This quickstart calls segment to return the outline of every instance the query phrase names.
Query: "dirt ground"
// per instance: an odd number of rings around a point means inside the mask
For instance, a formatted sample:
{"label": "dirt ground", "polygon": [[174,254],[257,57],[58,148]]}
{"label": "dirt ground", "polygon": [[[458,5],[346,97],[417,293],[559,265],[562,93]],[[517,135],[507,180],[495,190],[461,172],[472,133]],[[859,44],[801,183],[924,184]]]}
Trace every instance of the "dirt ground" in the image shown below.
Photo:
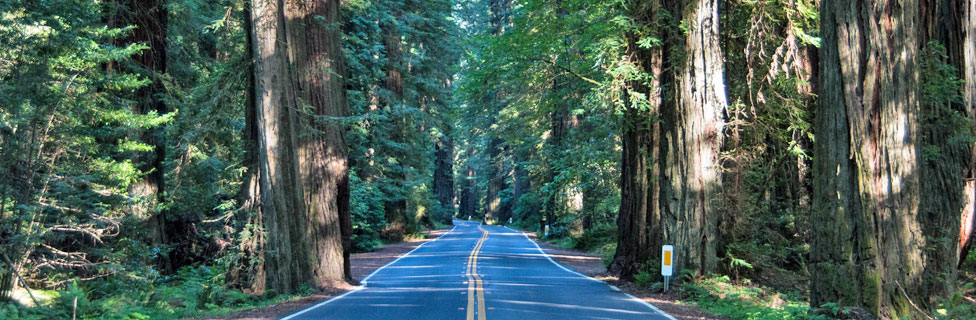
{"label": "dirt ground", "polygon": [[[400,243],[380,246],[374,252],[353,254],[351,263],[353,277],[360,279],[424,243],[432,240],[447,232],[449,228],[424,232],[426,239],[411,240]],[[210,318],[214,319],[270,320],[278,318],[321,302],[354,289],[355,285],[346,285],[339,287],[329,288],[320,292],[295,300],[272,305],[265,307],[245,310],[234,312],[225,317]]]}
{"label": "dirt ground", "polygon": [[680,297],[674,291],[667,293],[653,293],[648,290],[643,290],[630,282],[621,280],[608,274],[606,268],[599,256],[576,250],[562,249],[544,241],[538,241],[534,232],[525,232],[528,236],[543,248],[550,257],[563,265],[583,274],[605,282],[619,288],[623,291],[654,305],[677,319],[686,320],[713,319],[721,319],[692,306],[680,304],[676,302]]}

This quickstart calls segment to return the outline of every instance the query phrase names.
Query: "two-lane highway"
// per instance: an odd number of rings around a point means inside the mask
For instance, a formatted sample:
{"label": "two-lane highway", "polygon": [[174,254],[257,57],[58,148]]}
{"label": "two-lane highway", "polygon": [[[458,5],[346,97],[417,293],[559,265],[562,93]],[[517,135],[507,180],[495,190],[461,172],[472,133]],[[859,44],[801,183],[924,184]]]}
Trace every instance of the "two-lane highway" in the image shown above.
{"label": "two-lane highway", "polygon": [[461,319],[476,320],[517,319],[674,319],[650,305],[631,296],[613,290],[606,284],[579,274],[556,263],[522,233],[501,226],[484,226],[474,222],[455,220],[456,227],[436,240],[426,243],[363,279],[362,288],[284,317],[283,320],[302,319]]}

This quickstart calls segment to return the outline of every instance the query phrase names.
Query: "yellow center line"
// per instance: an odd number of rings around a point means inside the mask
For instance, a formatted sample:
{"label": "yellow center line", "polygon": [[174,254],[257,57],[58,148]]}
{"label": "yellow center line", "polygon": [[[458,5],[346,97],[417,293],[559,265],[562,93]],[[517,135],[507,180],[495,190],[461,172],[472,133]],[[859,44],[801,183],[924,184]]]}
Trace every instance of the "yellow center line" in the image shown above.
{"label": "yellow center line", "polygon": [[477,292],[478,320],[485,320],[486,316],[483,289],[483,281],[477,273],[477,259],[484,242],[488,236],[488,232],[479,226],[478,229],[483,232],[482,236],[476,244],[469,256],[466,270],[466,274],[468,281],[468,288],[467,293],[468,297],[466,319],[469,320],[474,320],[475,292]]}

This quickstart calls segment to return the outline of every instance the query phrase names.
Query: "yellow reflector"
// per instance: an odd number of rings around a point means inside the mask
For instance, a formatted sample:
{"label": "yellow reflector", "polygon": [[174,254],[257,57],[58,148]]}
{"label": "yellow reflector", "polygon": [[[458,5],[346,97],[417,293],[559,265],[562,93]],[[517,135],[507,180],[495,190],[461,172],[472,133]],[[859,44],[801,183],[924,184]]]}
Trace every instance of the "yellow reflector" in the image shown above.
{"label": "yellow reflector", "polygon": [[664,266],[671,266],[671,251],[665,251],[664,254]]}

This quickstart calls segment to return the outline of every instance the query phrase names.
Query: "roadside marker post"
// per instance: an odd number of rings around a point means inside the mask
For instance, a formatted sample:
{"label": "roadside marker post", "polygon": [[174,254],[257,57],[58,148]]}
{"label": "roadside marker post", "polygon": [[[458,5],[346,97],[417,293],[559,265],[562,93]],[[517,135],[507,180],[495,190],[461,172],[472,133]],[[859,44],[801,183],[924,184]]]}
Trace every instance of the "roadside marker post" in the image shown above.
{"label": "roadside marker post", "polygon": [[549,230],[549,225],[547,225],[549,224],[545,225],[544,232],[544,238],[548,238]]}
{"label": "roadside marker post", "polygon": [[661,275],[664,276],[664,292],[668,292],[670,278],[673,274],[673,245],[663,245],[662,248],[662,256]]}

